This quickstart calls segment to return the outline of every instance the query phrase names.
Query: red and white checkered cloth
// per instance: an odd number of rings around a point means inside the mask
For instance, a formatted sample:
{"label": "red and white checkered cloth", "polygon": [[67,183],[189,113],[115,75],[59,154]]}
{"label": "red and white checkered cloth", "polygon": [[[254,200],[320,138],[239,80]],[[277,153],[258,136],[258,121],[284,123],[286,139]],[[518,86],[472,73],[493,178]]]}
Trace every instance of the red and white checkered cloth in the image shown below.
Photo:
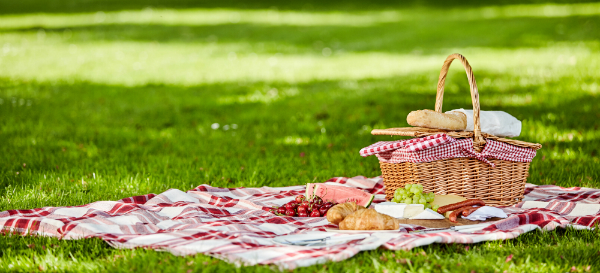
{"label": "red and white checkered cloth", "polygon": [[375,154],[380,161],[388,163],[398,163],[407,162],[420,163],[452,158],[470,157],[479,159],[495,168],[495,164],[486,159],[492,158],[510,161],[521,162],[531,162],[537,153],[534,149],[520,147],[497,141],[487,139],[486,144],[482,152],[478,153],[473,150],[473,140],[469,138],[459,139],[457,140],[444,134],[438,134],[430,136],[403,141],[383,142],[378,142],[360,150],[361,156],[366,156]]}
{"label": "red and white checkered cloth", "polygon": [[450,137],[445,134],[438,134],[420,138],[415,138],[406,140],[390,141],[381,141],[360,150],[360,155],[364,157],[388,151],[391,151],[402,148],[408,151],[414,152],[439,146],[447,143],[456,141],[454,138]]}
{"label": "red and white checkered cloth", "polygon": [[[382,247],[395,250],[412,248],[435,243],[476,243],[481,241],[510,239],[537,228],[550,230],[559,227],[573,226],[587,229],[600,221],[600,190],[583,188],[563,188],[555,186],[538,186],[527,184],[525,201],[513,207],[502,208],[510,217],[492,224],[483,231],[473,234],[447,232],[424,234],[410,234],[406,231],[424,228],[411,225],[403,225],[398,233],[376,233],[363,240],[355,240],[348,243],[320,248],[280,245],[273,243],[272,238],[282,235],[324,231],[326,227],[332,227],[324,217],[314,218],[297,218],[276,216],[267,211],[266,207],[284,204],[305,191],[305,186],[248,188],[218,188],[203,184],[187,192],[171,189],[158,195],[152,194],[127,198],[117,201],[101,201],[75,207],[49,207],[25,210],[12,210],[0,212],[0,225],[9,231],[25,234],[34,234],[71,239],[97,237],[106,241],[114,247],[131,248],[141,247],[165,250],[177,255],[184,255],[201,253],[217,257],[229,262],[248,265],[263,264],[275,264],[282,268],[292,268],[330,261],[340,261],[351,257],[361,251]],[[384,201],[383,183],[381,178],[368,179],[364,177],[344,178],[332,178],[328,183],[341,184],[362,189],[376,195],[375,203]]]}

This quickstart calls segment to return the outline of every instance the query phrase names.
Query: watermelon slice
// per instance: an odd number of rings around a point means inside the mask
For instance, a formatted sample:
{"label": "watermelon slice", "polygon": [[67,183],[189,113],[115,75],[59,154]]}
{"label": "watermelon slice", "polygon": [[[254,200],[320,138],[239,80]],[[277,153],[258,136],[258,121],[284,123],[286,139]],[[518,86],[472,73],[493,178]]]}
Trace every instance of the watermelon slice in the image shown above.
{"label": "watermelon slice", "polygon": [[370,205],[373,200],[375,196],[358,189],[344,186],[340,186],[324,184],[317,183],[315,184],[310,184],[310,182],[307,186],[307,198],[309,195],[309,188],[314,188],[313,194],[318,196],[325,201],[331,201],[335,203],[355,202],[359,205],[366,207]]}

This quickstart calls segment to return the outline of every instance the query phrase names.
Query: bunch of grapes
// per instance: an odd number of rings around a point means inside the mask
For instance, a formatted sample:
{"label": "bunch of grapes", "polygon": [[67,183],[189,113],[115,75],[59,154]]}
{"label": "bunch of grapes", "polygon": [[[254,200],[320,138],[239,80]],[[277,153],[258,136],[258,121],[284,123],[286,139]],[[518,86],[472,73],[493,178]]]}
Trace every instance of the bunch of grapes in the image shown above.
{"label": "bunch of grapes", "polygon": [[404,188],[398,188],[394,193],[394,197],[391,202],[410,204],[423,204],[427,208],[437,211],[439,206],[430,204],[434,201],[435,196],[433,192],[423,193],[423,186],[420,184],[406,184]]}
{"label": "bunch of grapes", "polygon": [[301,217],[319,217],[326,216],[327,211],[336,204],[332,202],[325,202],[319,197],[315,195],[309,201],[304,195],[298,195],[295,200],[293,200],[280,207],[275,207],[270,209],[271,212],[275,214],[280,216]]}

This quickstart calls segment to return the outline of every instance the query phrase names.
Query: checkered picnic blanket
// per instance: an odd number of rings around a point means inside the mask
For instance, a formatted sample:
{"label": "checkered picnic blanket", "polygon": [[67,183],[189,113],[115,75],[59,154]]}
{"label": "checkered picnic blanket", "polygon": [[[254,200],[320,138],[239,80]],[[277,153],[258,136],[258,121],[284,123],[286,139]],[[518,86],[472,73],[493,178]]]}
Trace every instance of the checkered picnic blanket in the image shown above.
{"label": "checkered picnic blanket", "polygon": [[445,134],[438,134],[425,137],[394,141],[381,141],[373,144],[360,150],[361,156],[365,157],[371,155],[376,155],[380,161],[387,163],[392,163],[411,162],[415,163],[430,162],[438,160],[453,158],[470,157],[475,158],[495,167],[495,164],[489,161],[488,158],[519,162],[531,162],[536,154],[536,150],[516,146],[502,142],[487,139],[485,147],[481,153],[475,152],[473,148],[473,140],[469,138],[455,139]]}
{"label": "checkered picnic blanket", "polygon": [[[314,218],[297,218],[277,216],[267,211],[267,207],[282,205],[305,191],[305,186],[248,188],[220,188],[202,185],[186,192],[175,189],[168,190],[158,195],[152,194],[127,198],[117,201],[101,201],[81,206],[63,207],[49,207],[25,210],[12,210],[0,212],[0,225],[8,232],[43,235],[71,239],[98,237],[115,247],[126,248],[142,247],[165,250],[177,255],[203,253],[234,263],[247,265],[274,264],[282,268],[292,268],[330,261],[340,261],[351,257],[361,251],[382,247],[395,250],[412,248],[435,243],[475,243],[483,241],[515,238],[521,234],[538,228],[549,230],[559,227],[589,228],[600,221],[600,190],[585,188],[563,188],[556,186],[536,186],[528,183],[524,202],[503,209],[510,217],[494,223],[480,232],[469,234],[449,232],[422,234],[406,233],[423,227],[404,224],[398,233],[374,233],[368,238],[326,247],[311,247],[278,245],[271,240],[279,235],[325,232],[327,227],[332,227],[324,217]],[[378,177],[369,179],[364,177],[344,178],[331,178],[327,183],[342,184],[361,189],[376,195],[375,203],[384,201],[383,181]]]}

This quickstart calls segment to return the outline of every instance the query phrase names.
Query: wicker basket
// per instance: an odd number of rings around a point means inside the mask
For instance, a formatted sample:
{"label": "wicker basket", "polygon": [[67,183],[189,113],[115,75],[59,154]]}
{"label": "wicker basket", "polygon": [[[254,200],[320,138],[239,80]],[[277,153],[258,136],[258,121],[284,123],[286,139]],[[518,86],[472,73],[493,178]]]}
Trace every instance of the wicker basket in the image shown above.
{"label": "wicker basket", "polygon": [[[380,162],[387,200],[391,200],[396,189],[407,184],[422,184],[425,192],[433,192],[437,194],[456,194],[469,199],[474,198],[480,199],[490,205],[501,206],[512,205],[522,200],[530,163],[516,162],[494,159],[489,159],[497,166],[493,169],[487,164],[474,158],[454,158],[421,163],[404,162],[400,163],[390,163]],[[459,59],[465,68],[469,82],[473,107],[474,132],[460,131],[451,131],[416,127],[383,129],[372,130],[372,135],[393,135],[419,137],[441,133],[457,138],[472,138],[475,152],[481,152],[486,143],[485,139],[491,139],[526,148],[539,149],[541,145],[517,140],[501,138],[480,132],[480,112],[479,95],[475,79],[471,68],[464,56],[457,54],[451,54],[446,60],[443,65],[438,82],[435,111],[442,112],[444,85],[449,66],[454,59]]]}

